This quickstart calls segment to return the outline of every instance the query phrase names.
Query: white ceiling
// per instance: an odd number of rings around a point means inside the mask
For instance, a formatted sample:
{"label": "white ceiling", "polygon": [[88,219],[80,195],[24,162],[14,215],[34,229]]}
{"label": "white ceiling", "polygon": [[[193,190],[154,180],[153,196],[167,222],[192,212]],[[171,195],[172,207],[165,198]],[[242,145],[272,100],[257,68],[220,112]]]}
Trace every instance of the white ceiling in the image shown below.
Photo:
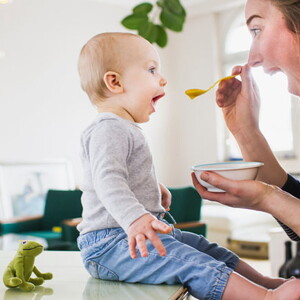
{"label": "white ceiling", "polygon": [[[144,2],[149,2],[153,3],[157,1],[155,0],[97,0],[100,2],[109,2],[110,4],[114,4],[123,6],[127,6],[132,7],[137,4]],[[181,2],[185,7],[189,7],[187,6],[191,5],[205,2],[209,2],[209,0],[181,0]]]}
{"label": "white ceiling", "polygon": [[[243,4],[247,1],[245,0],[181,0],[182,5],[188,10],[191,14],[206,13],[210,11],[218,11],[239,5]],[[106,2],[110,4],[131,8],[140,3],[147,2],[155,3],[157,0],[95,0],[93,1]]]}

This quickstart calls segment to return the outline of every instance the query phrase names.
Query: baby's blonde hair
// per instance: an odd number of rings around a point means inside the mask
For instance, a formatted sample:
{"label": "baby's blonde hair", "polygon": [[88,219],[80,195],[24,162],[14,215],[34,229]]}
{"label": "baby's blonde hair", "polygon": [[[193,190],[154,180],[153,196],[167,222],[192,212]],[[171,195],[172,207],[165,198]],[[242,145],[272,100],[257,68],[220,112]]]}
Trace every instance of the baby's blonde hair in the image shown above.
{"label": "baby's blonde hair", "polygon": [[78,65],[79,74],[82,88],[88,95],[92,103],[96,103],[97,101],[105,99],[109,96],[109,91],[107,88],[103,79],[105,73],[109,71],[117,72],[121,72],[126,58],[122,53],[122,49],[124,49],[124,43],[123,45],[124,38],[132,37],[141,38],[140,36],[131,33],[111,32],[99,34],[90,39],[82,48],[79,56]]}

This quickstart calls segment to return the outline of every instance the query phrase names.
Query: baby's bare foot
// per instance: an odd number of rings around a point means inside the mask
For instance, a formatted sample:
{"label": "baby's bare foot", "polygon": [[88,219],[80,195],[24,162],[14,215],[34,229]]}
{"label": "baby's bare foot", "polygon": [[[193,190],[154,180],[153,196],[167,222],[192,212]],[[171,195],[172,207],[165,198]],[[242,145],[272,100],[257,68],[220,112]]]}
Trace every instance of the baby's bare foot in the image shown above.
{"label": "baby's bare foot", "polygon": [[287,300],[285,299],[292,300],[300,300],[300,280],[298,279],[289,279],[284,283],[280,286],[274,290],[268,290],[265,300]]}

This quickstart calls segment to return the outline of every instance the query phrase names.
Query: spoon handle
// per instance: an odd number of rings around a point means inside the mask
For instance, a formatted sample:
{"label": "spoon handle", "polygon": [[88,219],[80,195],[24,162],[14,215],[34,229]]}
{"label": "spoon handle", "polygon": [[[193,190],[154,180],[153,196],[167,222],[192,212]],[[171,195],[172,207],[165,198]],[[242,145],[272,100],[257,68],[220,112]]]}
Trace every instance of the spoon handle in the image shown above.
{"label": "spoon handle", "polygon": [[213,88],[214,86],[215,88],[215,85],[224,80],[227,80],[235,77],[241,74],[237,74],[235,75],[230,75],[222,78],[218,80],[210,87],[209,88],[207,91]]}

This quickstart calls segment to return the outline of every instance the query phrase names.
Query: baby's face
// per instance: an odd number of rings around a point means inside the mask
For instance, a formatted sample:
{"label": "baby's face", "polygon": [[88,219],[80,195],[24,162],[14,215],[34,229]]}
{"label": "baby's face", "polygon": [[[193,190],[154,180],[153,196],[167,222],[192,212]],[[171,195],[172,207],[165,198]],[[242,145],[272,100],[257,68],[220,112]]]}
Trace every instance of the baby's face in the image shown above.
{"label": "baby's face", "polygon": [[148,122],[150,116],[155,110],[155,106],[158,100],[164,96],[164,87],[167,83],[164,77],[160,73],[160,60],[157,52],[153,46],[150,43],[143,39],[135,37],[127,38],[124,56],[124,67],[121,74],[125,95],[124,107],[131,115],[134,121],[138,123]]}

